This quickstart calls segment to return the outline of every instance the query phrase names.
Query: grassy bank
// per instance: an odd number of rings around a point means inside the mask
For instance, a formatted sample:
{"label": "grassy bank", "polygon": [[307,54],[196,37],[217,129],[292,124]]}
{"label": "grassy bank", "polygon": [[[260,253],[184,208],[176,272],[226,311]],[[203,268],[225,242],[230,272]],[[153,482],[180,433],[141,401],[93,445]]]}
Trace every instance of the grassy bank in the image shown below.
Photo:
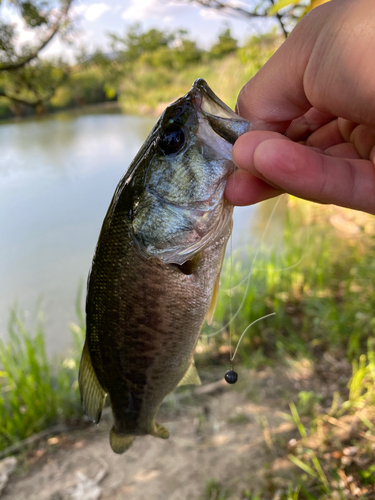
{"label": "grassy bank", "polygon": [[276,38],[265,39],[261,41],[255,39],[234,53],[220,59],[208,60],[181,68],[177,72],[173,68],[163,67],[155,68],[146,64],[141,61],[136,63],[131,77],[121,79],[119,85],[119,101],[124,112],[134,114],[148,114],[159,115],[164,110],[165,106],[185,94],[190,88],[194,80],[198,78],[204,78],[219,97],[233,109],[239,92],[242,87],[264,64],[274,52],[279,42]]}
{"label": "grassy bank", "polygon": [[[228,322],[235,312],[240,311],[231,324],[233,347],[250,323],[263,316],[275,312],[275,316],[256,323],[248,330],[238,349],[240,360],[245,364],[268,363],[276,357],[284,356],[316,358],[326,351],[335,351],[351,360],[366,351],[367,339],[374,335],[375,321],[374,317],[375,291],[372,275],[375,249],[375,225],[373,217],[343,209],[323,206],[290,199],[285,214],[284,230],[281,241],[273,242],[272,234],[265,234],[261,245],[249,250],[246,258],[234,256],[225,262],[222,275],[220,297],[212,327],[205,326],[202,334],[207,334],[205,349],[214,351],[228,344],[229,326],[220,334],[209,337]],[[279,212],[284,209],[280,205],[275,209]]]}
{"label": "grassy bank", "polygon": [[15,308],[11,310],[8,326],[8,340],[0,343],[0,451],[41,431],[53,425],[60,423],[70,423],[82,419],[82,413],[78,388],[77,373],[84,334],[83,317],[78,307],[79,325],[71,323],[70,329],[73,340],[73,346],[67,354],[62,358],[55,359],[52,364],[46,357],[44,332],[42,319],[40,315],[35,333],[27,331],[21,316]]}

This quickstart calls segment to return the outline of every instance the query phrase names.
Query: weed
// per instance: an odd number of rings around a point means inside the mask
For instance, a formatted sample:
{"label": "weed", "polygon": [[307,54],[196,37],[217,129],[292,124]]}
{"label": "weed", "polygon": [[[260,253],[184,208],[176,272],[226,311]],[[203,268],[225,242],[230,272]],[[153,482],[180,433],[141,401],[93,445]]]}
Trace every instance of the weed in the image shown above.
{"label": "weed", "polygon": [[[304,358],[317,359],[324,352],[337,349],[345,352],[350,360],[359,356],[366,348],[367,339],[372,338],[375,325],[373,314],[375,303],[375,287],[368,275],[369,269],[375,267],[374,220],[368,219],[359,221],[358,225],[361,242],[335,231],[330,222],[334,216],[323,216],[320,208],[291,199],[285,215],[282,238],[276,249],[268,242],[269,234],[257,251],[249,249],[246,256],[239,251],[224,262],[218,303],[212,327],[204,326],[202,339],[206,338],[205,351],[216,352],[229,343],[229,324],[231,320],[233,352],[243,331],[255,320],[272,312],[276,315],[254,324],[246,333],[238,349],[238,357],[245,366],[252,367],[270,364],[272,359]],[[352,217],[351,213],[343,210],[340,216],[344,219]],[[308,223],[309,227],[303,230],[303,226]],[[364,235],[364,227],[368,233]]]}
{"label": "weed", "polygon": [[204,491],[204,495],[203,499],[206,500],[226,500],[228,497],[228,493],[224,487],[217,480],[213,479],[208,481],[207,480],[206,485]]}
{"label": "weed", "polygon": [[[293,445],[293,453],[289,454],[290,461],[304,473],[299,480],[303,499],[315,499],[314,495],[323,500],[351,498],[373,498],[375,494],[375,468],[372,457],[375,448],[374,401],[375,380],[374,375],[374,353],[371,341],[369,342],[367,355],[361,355],[359,361],[353,361],[352,376],[349,382],[349,398],[343,402],[340,408],[335,404],[330,413],[317,416],[315,420],[310,421],[309,429],[303,424],[296,405],[290,404],[291,415],[283,415],[295,424],[301,436],[301,441]],[[314,431],[317,426],[318,430]]]}
{"label": "weed", "polygon": [[78,345],[82,345],[84,332],[80,326],[71,324],[71,329],[76,346],[61,362],[55,364],[53,370],[46,356],[43,326],[41,315],[39,316],[34,336],[27,331],[19,313],[14,307],[11,311],[8,327],[8,340],[0,343],[0,413],[1,417],[0,426],[0,450],[18,441],[26,438],[62,420],[66,421],[81,415],[78,391],[77,374],[79,356]]}
{"label": "weed", "polygon": [[316,417],[319,406],[323,398],[322,396],[312,391],[302,391],[298,393],[298,401],[296,404],[297,409],[300,415],[307,416]]}

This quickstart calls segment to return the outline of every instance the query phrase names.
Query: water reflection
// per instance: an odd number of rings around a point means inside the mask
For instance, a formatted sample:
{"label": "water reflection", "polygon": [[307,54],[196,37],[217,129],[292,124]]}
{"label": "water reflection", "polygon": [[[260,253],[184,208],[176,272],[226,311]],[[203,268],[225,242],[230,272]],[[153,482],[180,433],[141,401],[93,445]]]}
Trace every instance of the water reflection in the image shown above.
{"label": "water reflection", "polygon": [[42,120],[0,125],[0,246],[1,250],[0,269],[1,282],[0,291],[0,336],[4,336],[10,307],[16,300],[23,309],[33,310],[39,296],[43,294],[43,309],[49,314],[46,318],[46,333],[51,336],[48,342],[50,349],[59,350],[67,346],[70,340],[66,325],[68,321],[74,319],[74,299],[79,279],[85,280],[102,221],[116,185],[153,125],[154,120],[120,115],[98,115],[71,117],[64,116]]}
{"label": "water reflection", "polygon": [[[43,297],[42,308],[45,312],[45,328],[49,352],[64,350],[70,343],[71,338],[67,326],[68,322],[75,319],[74,300],[80,278],[85,281],[102,222],[117,183],[127,168],[155,122],[153,118],[144,118],[110,114],[99,114],[79,116],[65,114],[38,121],[30,121],[0,125],[0,247],[1,251],[0,268],[0,337],[4,339],[9,315],[9,308],[17,301],[23,310],[33,311],[39,296]],[[233,246],[237,247],[248,242],[249,224],[256,209],[252,207],[236,211]]]}

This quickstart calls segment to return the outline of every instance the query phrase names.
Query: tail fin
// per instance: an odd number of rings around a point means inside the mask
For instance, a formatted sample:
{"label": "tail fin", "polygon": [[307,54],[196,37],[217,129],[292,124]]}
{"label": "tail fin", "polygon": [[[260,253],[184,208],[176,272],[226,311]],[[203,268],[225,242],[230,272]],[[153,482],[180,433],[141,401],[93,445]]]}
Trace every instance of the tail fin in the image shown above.
{"label": "tail fin", "polygon": [[112,428],[110,432],[110,445],[113,451],[118,454],[121,454],[128,450],[132,444],[135,439],[136,436],[128,435],[120,436],[122,435],[117,435],[113,427]]}

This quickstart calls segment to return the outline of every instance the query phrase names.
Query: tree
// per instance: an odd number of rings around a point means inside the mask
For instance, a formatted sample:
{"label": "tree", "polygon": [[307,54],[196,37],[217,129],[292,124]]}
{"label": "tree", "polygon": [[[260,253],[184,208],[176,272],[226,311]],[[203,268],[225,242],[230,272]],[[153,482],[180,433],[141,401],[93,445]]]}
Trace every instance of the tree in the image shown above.
{"label": "tree", "polygon": [[63,67],[62,60],[57,60],[53,63],[39,58],[40,53],[58,33],[63,33],[69,27],[69,10],[73,0],[10,0],[7,6],[17,10],[20,18],[26,27],[32,31],[33,37],[32,42],[26,43],[20,45],[17,40],[17,31],[14,23],[6,23],[0,19],[0,96],[8,98],[12,103],[30,105],[40,112],[46,103],[54,94],[57,87],[63,83],[67,77],[67,70]]}
{"label": "tree", "polygon": [[197,3],[207,8],[218,10],[227,15],[249,20],[251,19],[268,18],[273,17],[277,20],[284,35],[286,38],[299,19],[309,11],[314,8],[330,0],[255,0],[247,7],[240,3],[230,0],[187,0],[192,3]]}
{"label": "tree", "polygon": [[213,58],[220,58],[224,57],[229,54],[236,51],[238,48],[238,41],[232,37],[230,28],[226,28],[223,32],[219,34],[217,42],[211,47],[210,54]]}
{"label": "tree", "polygon": [[116,77],[122,79],[124,73],[130,75],[139,69],[139,65],[145,64],[154,67],[161,67],[178,70],[191,64],[201,61],[203,51],[198,48],[195,42],[189,39],[187,31],[181,29],[174,31],[161,31],[155,28],[143,31],[141,25],[137,24],[130,27],[123,38],[115,34],[109,34],[113,51],[113,56],[111,67],[112,81],[116,83]]}
{"label": "tree", "polygon": [[143,31],[140,24],[135,24],[128,29],[123,39],[115,34],[110,33],[111,43],[113,50],[116,52],[117,56],[125,62],[135,62],[142,54],[155,52],[157,50],[161,47],[168,47],[175,38],[175,33],[167,33],[154,28],[150,29],[147,31]]}

